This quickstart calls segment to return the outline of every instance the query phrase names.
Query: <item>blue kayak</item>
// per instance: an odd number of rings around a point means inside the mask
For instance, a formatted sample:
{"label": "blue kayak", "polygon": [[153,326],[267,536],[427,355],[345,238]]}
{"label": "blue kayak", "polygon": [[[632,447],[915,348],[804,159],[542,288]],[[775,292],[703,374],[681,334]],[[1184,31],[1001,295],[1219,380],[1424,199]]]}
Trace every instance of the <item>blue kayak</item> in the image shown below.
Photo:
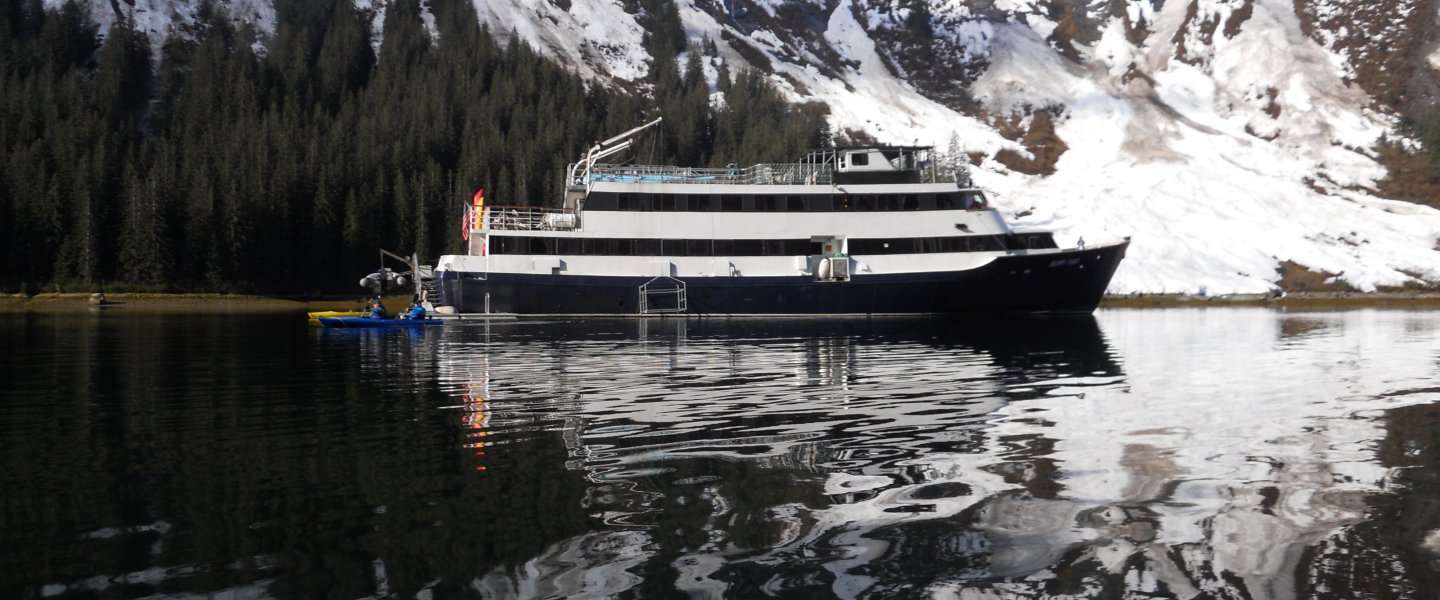
{"label": "blue kayak", "polygon": [[318,319],[321,325],[325,327],[348,328],[385,328],[408,327],[420,327],[432,325],[442,325],[443,321],[436,319],[409,320],[403,319],[378,319],[367,317],[322,317]]}

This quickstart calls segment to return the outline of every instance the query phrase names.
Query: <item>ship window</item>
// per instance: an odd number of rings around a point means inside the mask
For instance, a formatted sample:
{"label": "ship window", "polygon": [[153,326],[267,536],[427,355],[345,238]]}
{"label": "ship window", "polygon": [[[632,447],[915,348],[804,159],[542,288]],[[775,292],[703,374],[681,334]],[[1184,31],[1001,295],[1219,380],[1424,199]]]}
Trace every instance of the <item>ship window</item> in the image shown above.
{"label": "ship window", "polygon": [[616,204],[617,203],[618,210],[625,211],[637,210],[637,205],[634,201],[634,194],[617,194]]}
{"label": "ship window", "polygon": [[917,198],[917,210],[935,210],[937,206],[936,198],[934,194],[920,194]]}
{"label": "ship window", "polygon": [[529,254],[545,255],[546,254],[555,254],[555,238],[547,237],[533,237],[529,239]]}
{"label": "ship window", "polygon": [[613,255],[627,256],[633,254],[633,240],[621,238],[614,240],[615,244],[612,251]]}
{"label": "ship window", "polygon": [[566,237],[564,238],[558,238],[558,253],[565,255],[577,255],[582,253],[582,245],[581,238]]}
{"label": "ship window", "polygon": [[501,236],[491,236],[489,240],[489,252],[496,254],[513,254],[512,248],[513,238]]}
{"label": "ship window", "polygon": [[711,241],[706,239],[693,239],[691,240],[686,240],[686,255],[691,256],[711,256]]}
{"label": "ship window", "polygon": [[659,211],[672,211],[676,210],[675,196],[672,194],[661,194],[656,196],[655,209]]}
{"label": "ship window", "polygon": [[849,154],[851,166],[867,166],[869,156],[865,153],[857,153],[859,152]]}
{"label": "ship window", "polygon": [[734,241],[726,239],[717,239],[713,241],[713,256],[731,256],[735,255]]}
{"label": "ship window", "polygon": [[741,203],[741,210],[746,212],[755,211],[755,195],[740,195]]}
{"label": "ship window", "polygon": [[603,254],[603,252],[599,251],[597,241],[602,242],[605,240],[597,240],[589,238],[581,238],[581,249],[580,254],[585,255],[592,255]]}
{"label": "ship window", "polygon": [[902,205],[902,209],[909,211],[918,210],[919,208],[917,196],[912,194],[903,196]]}
{"label": "ship window", "polygon": [[718,197],[706,195],[694,195],[689,197],[689,201],[688,210],[703,212],[715,210],[719,203]]}
{"label": "ship window", "polygon": [[771,212],[776,211],[778,206],[780,206],[780,198],[775,196],[762,195],[755,197],[755,211]]}
{"label": "ship window", "polygon": [[1059,248],[1051,233],[1039,233],[1031,235],[1030,242],[1030,247],[1037,249]]}
{"label": "ship window", "polygon": [[850,254],[861,255],[879,254],[882,247],[883,240],[855,239],[850,239],[848,243]]}
{"label": "ship window", "polygon": [[806,198],[803,196],[789,196],[787,202],[785,210],[792,212],[802,212],[806,210]]}
{"label": "ship window", "polygon": [[889,211],[895,211],[900,209],[900,197],[893,195],[883,195],[879,197],[879,206],[880,210]]}
{"label": "ship window", "polygon": [[668,256],[688,256],[686,240],[672,239],[662,240],[661,251],[661,255]]}
{"label": "ship window", "polygon": [[657,256],[661,255],[661,241],[657,239],[642,238],[633,240],[633,255],[638,256]]}
{"label": "ship window", "polygon": [[825,211],[832,211],[835,207],[830,195],[814,195],[806,197],[805,206],[806,210],[818,212]]}
{"label": "ship window", "polygon": [[872,195],[859,195],[855,197],[855,210],[864,211],[872,211],[876,209],[877,204],[876,197]]}
{"label": "ship window", "polygon": [[741,197],[734,195],[726,195],[721,196],[720,211],[732,212],[739,211],[743,208],[742,207]]}
{"label": "ship window", "polygon": [[617,203],[616,194],[610,193],[600,193],[596,192],[587,196],[583,207],[588,210],[610,211],[617,210]]}
{"label": "ship window", "polygon": [[738,256],[759,256],[763,255],[763,240],[734,240],[734,250],[733,255]]}

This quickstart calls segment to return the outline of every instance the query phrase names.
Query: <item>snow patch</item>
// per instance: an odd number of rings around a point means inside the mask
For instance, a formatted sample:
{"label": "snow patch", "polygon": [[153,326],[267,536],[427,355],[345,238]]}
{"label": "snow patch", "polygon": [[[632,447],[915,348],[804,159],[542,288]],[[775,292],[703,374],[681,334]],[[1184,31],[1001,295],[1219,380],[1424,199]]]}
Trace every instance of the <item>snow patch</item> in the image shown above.
{"label": "snow patch", "polygon": [[[132,20],[136,29],[146,34],[152,46],[152,54],[158,58],[164,40],[175,32],[177,25],[187,25],[195,22],[198,15],[199,2],[176,2],[172,0],[128,0],[112,4],[109,0],[79,0],[80,4],[86,6],[92,18],[99,27],[100,35],[106,35],[120,15],[116,14],[115,7],[119,8],[121,15]],[[224,10],[236,24],[248,24],[254,27],[258,38],[254,50],[262,55],[265,51],[263,42],[269,40],[275,32],[276,16],[273,4],[268,0],[216,0],[215,5]],[[50,10],[57,10],[64,4],[64,0],[43,0],[43,6]]]}
{"label": "snow patch", "polygon": [[423,0],[420,4],[421,13],[420,16],[423,24],[432,41],[438,41],[439,35],[435,17],[432,9],[430,0]]}
{"label": "snow patch", "polygon": [[[874,42],[855,18],[848,2],[842,2],[833,9],[823,37],[847,61],[858,63],[858,67],[845,66],[843,80],[823,75],[814,64],[823,62],[802,49],[794,49],[813,63],[803,66],[786,61],[769,45],[751,45],[767,55],[776,74],[771,81],[793,100],[821,101],[830,107],[830,124],[835,131],[860,130],[892,143],[944,145],[954,135],[958,136],[966,150],[992,155],[1002,148],[1020,148],[974,118],[962,115],[922,95],[906,82],[891,75],[877,52]],[[721,58],[734,70],[748,61],[721,39],[724,31],[735,37],[747,37],[742,33],[718,22],[710,15],[696,6],[694,0],[680,0],[677,4],[683,24],[694,41],[707,37],[717,41]]]}
{"label": "snow patch", "polygon": [[619,0],[572,0],[568,12],[550,3],[525,0],[474,0],[481,24],[488,24],[492,31],[504,38],[513,31],[523,40],[588,77],[595,78],[606,76],[634,82],[644,77],[648,71],[649,57],[644,48],[644,32],[633,15],[626,13]]}
{"label": "snow patch", "polygon": [[378,56],[383,40],[384,25],[387,5],[385,0],[354,0],[354,6],[361,15],[370,15],[370,41],[373,53]]}

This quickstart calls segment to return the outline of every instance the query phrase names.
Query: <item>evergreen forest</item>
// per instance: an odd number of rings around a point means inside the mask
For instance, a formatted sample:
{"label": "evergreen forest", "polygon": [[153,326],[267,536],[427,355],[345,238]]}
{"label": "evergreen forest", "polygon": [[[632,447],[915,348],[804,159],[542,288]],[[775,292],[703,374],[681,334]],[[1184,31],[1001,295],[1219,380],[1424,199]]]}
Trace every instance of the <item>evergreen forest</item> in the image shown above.
{"label": "evergreen forest", "polygon": [[722,68],[713,91],[703,75],[703,61],[714,53],[713,43],[689,44],[670,0],[632,0],[631,8],[649,18],[646,48],[653,58],[650,76],[627,89],[585,81],[522,43],[482,27],[469,0],[432,0],[436,31],[426,30],[417,0],[395,0],[384,14],[383,39],[372,39],[370,25],[350,0],[281,0],[274,35],[261,36],[211,3],[201,5],[195,24],[155,40],[121,18],[103,35],[85,6],[71,2],[47,10],[38,0],[3,0],[0,16],[0,217],[0,290],[25,292],[110,290],[215,291],[299,294],[356,291],[356,279],[375,268],[380,247],[426,258],[459,251],[462,207],[480,186],[492,205],[558,205],[566,166],[590,144],[660,115],[666,120],[624,160],[689,165],[787,161],[828,142],[823,107],[788,104],[760,73]]}

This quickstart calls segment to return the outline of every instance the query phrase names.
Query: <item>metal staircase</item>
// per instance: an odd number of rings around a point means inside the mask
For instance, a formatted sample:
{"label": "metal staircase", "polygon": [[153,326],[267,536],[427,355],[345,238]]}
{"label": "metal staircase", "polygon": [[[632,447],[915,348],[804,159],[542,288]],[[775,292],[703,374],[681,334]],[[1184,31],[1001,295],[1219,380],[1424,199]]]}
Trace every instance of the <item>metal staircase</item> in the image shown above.
{"label": "metal staircase", "polygon": [[420,266],[416,274],[420,282],[421,289],[424,294],[424,298],[433,303],[439,302],[441,293],[439,282],[434,276],[434,266]]}

